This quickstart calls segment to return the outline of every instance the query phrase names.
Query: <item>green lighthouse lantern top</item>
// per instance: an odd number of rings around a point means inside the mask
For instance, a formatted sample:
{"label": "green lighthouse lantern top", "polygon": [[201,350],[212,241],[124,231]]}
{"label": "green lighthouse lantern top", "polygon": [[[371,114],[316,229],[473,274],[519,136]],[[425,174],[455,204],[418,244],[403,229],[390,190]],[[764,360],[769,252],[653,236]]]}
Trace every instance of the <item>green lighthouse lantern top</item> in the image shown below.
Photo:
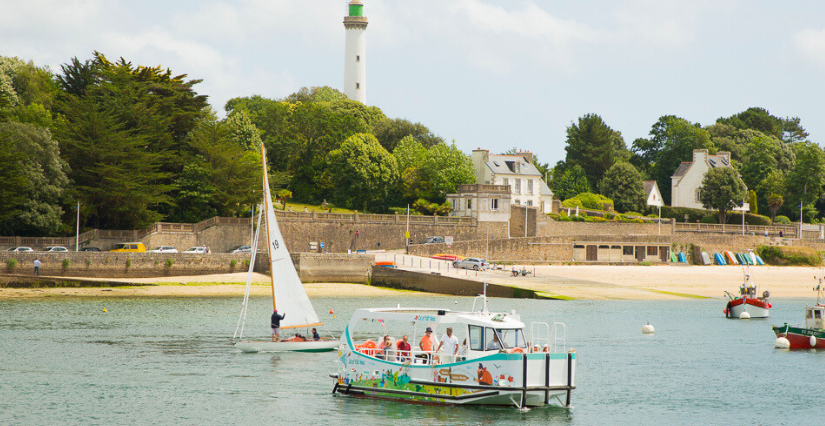
{"label": "green lighthouse lantern top", "polygon": [[352,0],[349,4],[349,16],[356,16],[360,17],[363,16],[363,4],[358,0]]}

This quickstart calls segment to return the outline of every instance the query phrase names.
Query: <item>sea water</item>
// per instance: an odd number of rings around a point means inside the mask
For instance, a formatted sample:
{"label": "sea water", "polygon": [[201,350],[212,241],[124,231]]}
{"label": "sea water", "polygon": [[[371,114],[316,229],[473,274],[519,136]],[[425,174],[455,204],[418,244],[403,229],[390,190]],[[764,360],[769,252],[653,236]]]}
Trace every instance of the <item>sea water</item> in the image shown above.
{"label": "sea water", "polygon": [[[775,300],[769,320],[725,320],[723,299],[678,301],[561,301],[490,299],[490,310],[517,310],[525,323],[562,321],[567,325],[567,346],[577,351],[578,366],[572,409],[549,407],[533,409],[425,406],[331,395],[337,353],[240,353],[230,343],[240,309],[240,298],[100,298],[0,299],[0,425],[333,425],[549,425],[652,425],[675,424],[708,425],[790,425],[815,423],[825,411],[825,352],[774,350],[771,324],[801,322],[805,300]],[[407,306],[471,309],[472,298],[401,296],[363,298],[343,297],[313,298],[313,302],[329,330],[339,336],[356,308]],[[246,333],[256,337],[269,337],[269,298],[252,298]],[[655,335],[643,335],[640,328],[649,321],[656,327]],[[390,327],[385,331],[397,338],[404,331]]]}

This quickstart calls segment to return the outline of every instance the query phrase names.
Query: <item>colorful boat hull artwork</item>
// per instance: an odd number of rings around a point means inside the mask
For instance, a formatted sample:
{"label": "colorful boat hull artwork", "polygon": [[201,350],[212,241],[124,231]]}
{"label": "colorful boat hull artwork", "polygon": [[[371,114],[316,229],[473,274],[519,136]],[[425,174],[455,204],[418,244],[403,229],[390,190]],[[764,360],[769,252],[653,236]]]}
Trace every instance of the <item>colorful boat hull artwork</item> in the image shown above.
{"label": "colorful boat hull artwork", "polygon": [[576,353],[501,353],[459,362],[433,365],[423,365],[381,360],[352,350],[351,339],[349,344],[342,344],[339,350],[339,371],[331,376],[336,381],[332,392],[351,396],[376,398],[431,405],[493,405],[527,407],[544,406],[554,399],[565,406],[570,406],[570,394],[575,387],[574,380],[576,364]]}
{"label": "colorful boat hull artwork", "polygon": [[725,267],[726,263],[724,259],[721,254],[717,253],[714,254],[714,258],[715,260],[717,265],[721,265]]}
{"label": "colorful boat hull artwork", "polygon": [[742,312],[747,311],[751,318],[768,318],[771,304],[763,300],[752,298],[743,299],[741,298],[737,298],[729,301],[724,311],[727,318],[739,319]]}
{"label": "colorful boat hull artwork", "polygon": [[[825,329],[818,330],[785,324],[781,326],[772,326],[777,338],[784,337],[790,342],[790,349],[825,349]],[[813,341],[814,345],[810,345]]]}

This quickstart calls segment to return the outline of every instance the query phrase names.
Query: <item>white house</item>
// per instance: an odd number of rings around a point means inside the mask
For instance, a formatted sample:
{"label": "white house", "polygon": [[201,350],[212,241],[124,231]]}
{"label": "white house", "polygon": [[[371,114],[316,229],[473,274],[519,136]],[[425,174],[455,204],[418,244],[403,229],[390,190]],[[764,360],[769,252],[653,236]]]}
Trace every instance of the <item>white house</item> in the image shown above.
{"label": "white house", "polygon": [[472,157],[477,184],[498,185],[505,185],[510,187],[511,203],[516,205],[537,206],[544,212],[551,212],[553,193],[542,178],[542,175],[533,164],[533,154],[529,152],[521,152],[516,155],[502,155],[490,154],[488,150],[477,149],[472,152]]}
{"label": "white house", "polygon": [[664,205],[662,196],[659,190],[658,186],[657,181],[653,180],[647,180],[643,182],[643,186],[646,198],[646,204],[649,206],[656,206],[660,207]]}
{"label": "white house", "polygon": [[704,208],[699,199],[701,191],[701,184],[706,172],[713,168],[726,167],[731,167],[730,160],[730,152],[721,151],[714,155],[709,155],[707,149],[698,149],[693,151],[693,162],[682,162],[671,178],[672,189],[671,196],[671,206],[676,207],[684,207],[700,209]]}

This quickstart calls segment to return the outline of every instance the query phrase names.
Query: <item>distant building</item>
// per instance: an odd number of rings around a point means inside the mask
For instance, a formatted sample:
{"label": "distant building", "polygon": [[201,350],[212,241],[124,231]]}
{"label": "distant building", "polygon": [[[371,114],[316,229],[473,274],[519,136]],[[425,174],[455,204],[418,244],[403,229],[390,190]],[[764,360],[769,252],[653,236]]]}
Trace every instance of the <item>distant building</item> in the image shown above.
{"label": "distant building", "polygon": [[700,200],[701,188],[701,183],[705,175],[710,169],[724,167],[731,167],[730,160],[730,152],[721,151],[714,155],[709,155],[707,149],[698,149],[693,151],[693,162],[682,162],[671,177],[672,190],[671,193],[671,206],[676,207],[684,207],[700,209],[704,208]]}
{"label": "distant building", "polygon": [[446,194],[447,201],[451,203],[453,210],[450,214],[451,216],[468,217],[474,217],[480,221],[489,222],[508,222],[510,219],[510,191],[509,187],[502,185],[472,184],[461,184],[457,194]]}
{"label": "distant building", "polygon": [[521,152],[515,155],[502,155],[490,154],[488,150],[477,149],[472,152],[472,159],[477,183],[489,185],[504,185],[510,188],[510,200],[512,204],[539,207],[540,211],[550,214],[552,206],[553,193],[542,178],[543,176],[533,164],[533,154],[529,152]]}
{"label": "distant building", "polygon": [[348,5],[348,16],[345,17],[343,22],[346,30],[344,85],[343,93],[350,99],[366,104],[366,72],[365,39],[365,31],[368,24],[367,18],[363,14],[363,4],[358,0],[351,0]]}
{"label": "distant building", "polygon": [[658,187],[657,181],[653,180],[645,180],[643,184],[646,200],[646,204],[649,206],[664,206],[663,199]]}

